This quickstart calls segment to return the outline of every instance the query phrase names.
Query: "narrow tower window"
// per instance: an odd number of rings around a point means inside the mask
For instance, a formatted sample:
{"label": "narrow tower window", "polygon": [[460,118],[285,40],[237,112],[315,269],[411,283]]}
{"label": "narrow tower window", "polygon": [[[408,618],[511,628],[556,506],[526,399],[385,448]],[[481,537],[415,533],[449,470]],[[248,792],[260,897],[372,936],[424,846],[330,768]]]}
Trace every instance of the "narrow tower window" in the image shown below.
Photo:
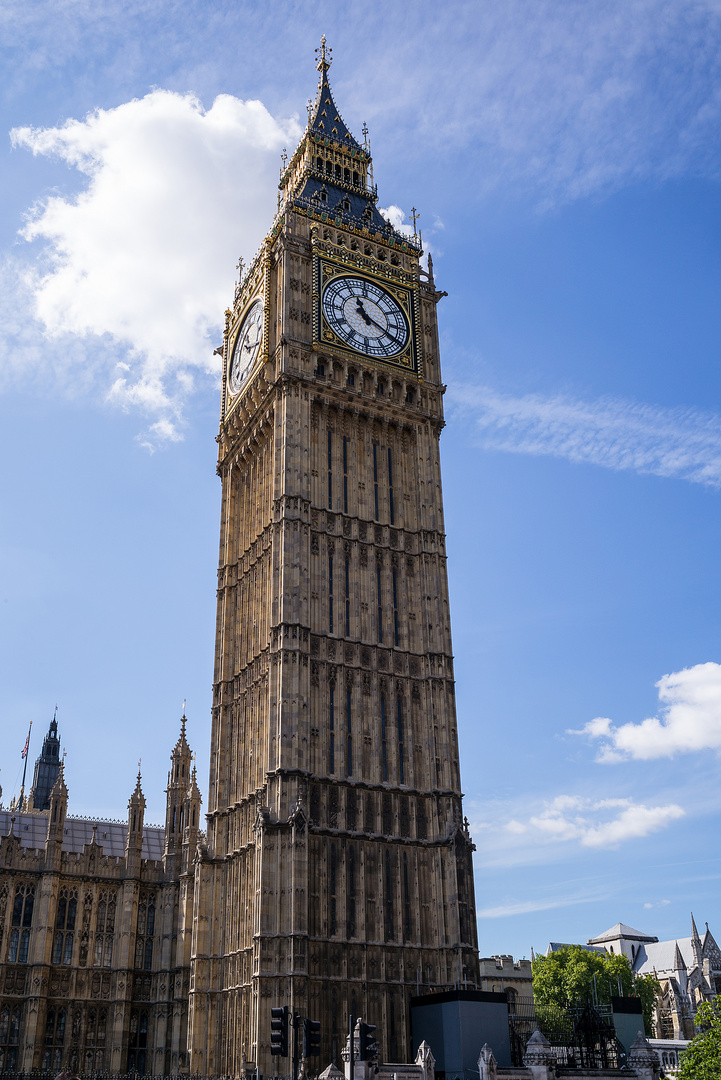
{"label": "narrow tower window", "polygon": [[344,512],[346,515],[348,512],[348,449],[347,445],[348,441],[346,436],[343,436],[343,490]]}
{"label": "narrow tower window", "polygon": [[348,852],[348,882],[347,891],[348,901],[347,938],[353,938],[356,933],[356,914],[355,853],[351,846]]}
{"label": "narrow tower window", "polygon": [[386,704],[385,695],[381,695],[380,703],[381,715],[381,738],[382,760],[382,778],[385,782],[388,778],[387,759],[386,723]]}
{"label": "narrow tower window", "polygon": [[346,716],[347,738],[347,776],[352,776],[353,770],[352,747],[352,698],[351,689],[348,687],[346,698]]}
{"label": "narrow tower window", "polygon": [[330,871],[329,875],[330,879],[329,883],[330,889],[330,907],[329,930],[330,936],[334,936],[337,932],[336,881],[336,849],[334,844],[330,845]]}
{"label": "narrow tower window", "polygon": [[392,571],[393,603],[394,633],[394,640],[396,648],[400,645],[399,634],[398,608],[397,595],[397,574],[395,570]]}
{"label": "narrow tower window", "polygon": [[407,853],[404,852],[403,859],[403,876],[404,898],[404,918],[405,928],[404,926],[405,938],[407,941],[411,939],[411,914],[410,897]]}
{"label": "narrow tower window", "polygon": [[350,602],[349,579],[349,561],[347,558],[345,561],[345,633],[346,637],[350,637]]}
{"label": "narrow tower window", "polygon": [[394,940],[393,914],[393,886],[390,851],[386,851],[385,856],[385,940]]}
{"label": "narrow tower window", "polygon": [[398,744],[399,772],[399,777],[401,785],[405,782],[404,777],[404,732],[402,699],[398,696],[397,701],[397,722]]}
{"label": "narrow tower window", "polygon": [[334,736],[335,732],[334,699],[334,688],[331,684],[330,691],[329,716],[329,729],[330,733],[329,754],[329,771],[332,775],[335,771],[334,764]]}
{"label": "narrow tower window", "polygon": [[374,442],[373,447],[373,466],[374,488],[375,521],[379,521],[379,507],[378,484],[377,446]]}
{"label": "narrow tower window", "polygon": [[379,560],[377,563],[377,608],[378,630],[378,639],[379,643],[383,643],[383,627],[382,604],[382,599],[381,564]]}
{"label": "narrow tower window", "polygon": [[330,429],[327,434],[328,443],[327,458],[327,475],[328,497],[328,509],[332,510],[332,434]]}
{"label": "narrow tower window", "polygon": [[394,507],[393,484],[392,457],[392,452],[390,447],[387,452],[388,458],[388,472],[389,494],[389,502],[390,524],[394,525]]}
{"label": "narrow tower window", "polygon": [[333,634],[333,556],[329,554],[328,561],[328,597],[329,629],[329,633]]}

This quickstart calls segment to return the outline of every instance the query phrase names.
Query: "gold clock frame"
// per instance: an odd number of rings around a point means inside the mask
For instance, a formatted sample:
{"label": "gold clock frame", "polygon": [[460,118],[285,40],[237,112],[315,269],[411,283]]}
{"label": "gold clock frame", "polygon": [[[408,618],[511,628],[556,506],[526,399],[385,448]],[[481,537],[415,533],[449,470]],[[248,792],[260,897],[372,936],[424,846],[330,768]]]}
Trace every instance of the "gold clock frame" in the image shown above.
{"label": "gold clock frame", "polygon": [[[247,297],[239,296],[239,301],[227,322],[224,338],[223,372],[222,381],[222,417],[227,416],[244,396],[255,375],[262,365],[268,361],[269,355],[270,308],[268,301],[269,293],[269,275],[270,269],[269,264],[261,269],[260,281],[256,278],[249,282],[250,286]],[[230,393],[229,384],[230,365],[237,337],[247,314],[256,301],[260,301],[263,309],[263,333],[259,352],[245,385],[234,395]]]}
{"label": "gold clock frame", "polygon": [[[369,270],[349,252],[348,260],[329,256],[316,250],[313,255],[313,349],[319,352],[329,352],[382,367],[387,370],[404,373],[418,379],[422,378],[421,361],[417,330],[420,323],[420,304],[418,288],[400,282],[383,274]],[[325,318],[322,304],[323,294],[328,284],[337,278],[348,276],[364,279],[384,289],[400,305],[408,322],[409,336],[407,346],[392,358],[370,356],[351,347],[338,336]]]}

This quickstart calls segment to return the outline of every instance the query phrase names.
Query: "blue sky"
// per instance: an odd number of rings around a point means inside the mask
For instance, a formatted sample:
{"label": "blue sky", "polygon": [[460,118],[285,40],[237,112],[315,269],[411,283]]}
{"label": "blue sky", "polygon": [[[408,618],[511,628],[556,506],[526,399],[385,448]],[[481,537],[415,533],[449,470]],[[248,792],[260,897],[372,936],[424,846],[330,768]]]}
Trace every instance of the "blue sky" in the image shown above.
{"label": "blue sky", "polygon": [[716,0],[507,0],[503,3],[317,4],[45,2],[8,1],[2,11],[0,282],[0,605],[0,778],[6,802],[19,785],[20,749],[33,719],[32,758],[57,701],[72,812],[123,817],[140,756],[150,821],[163,820],[165,775],[184,697],[203,789],[207,773],[219,496],[215,465],[219,375],[213,355],[239,254],[251,258],[272,218],[281,149],[295,145],[316,83],[313,51],[324,32],[333,48],[332,86],[344,118],[357,136],[368,121],[381,207],[417,208],[439,287],[450,293],[439,307],[448,422],[442,446],[463,780],[475,840],[480,952],[525,955],[553,940],[585,940],[620,920],[663,938],[688,935],[690,909],[720,934],[718,829],[721,684],[719,553],[721,467],[720,350],[721,4]]}

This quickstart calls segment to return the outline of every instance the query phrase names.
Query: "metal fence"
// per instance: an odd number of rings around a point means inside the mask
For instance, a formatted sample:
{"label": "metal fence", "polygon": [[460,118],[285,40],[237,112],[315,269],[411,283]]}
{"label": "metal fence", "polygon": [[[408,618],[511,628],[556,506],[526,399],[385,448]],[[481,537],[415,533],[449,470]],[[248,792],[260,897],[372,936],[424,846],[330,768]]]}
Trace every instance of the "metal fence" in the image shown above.
{"label": "metal fence", "polygon": [[589,1003],[567,1008],[536,1004],[533,998],[518,998],[509,1003],[509,1030],[513,1066],[521,1066],[528,1040],[538,1028],[550,1043],[559,1066],[566,1068],[593,1068],[620,1069],[627,1064],[627,1053],[617,1037],[610,1006],[595,1007]]}

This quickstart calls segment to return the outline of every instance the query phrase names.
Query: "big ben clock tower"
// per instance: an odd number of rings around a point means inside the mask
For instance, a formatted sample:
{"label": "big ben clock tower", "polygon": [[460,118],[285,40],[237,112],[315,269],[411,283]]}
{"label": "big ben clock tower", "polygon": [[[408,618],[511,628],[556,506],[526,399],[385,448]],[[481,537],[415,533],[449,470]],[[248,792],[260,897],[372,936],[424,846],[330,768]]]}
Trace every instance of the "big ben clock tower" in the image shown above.
{"label": "big ben clock tower", "polygon": [[319,86],[304,135],[281,175],[279,213],[226,313],[218,471],[223,483],[207,843],[196,860],[189,1043],[191,1073],[238,1076],[254,1064],[266,1075],[289,1071],[270,1051],[270,1009],[280,1004],[321,1023],[321,1067],[340,1056],[350,1013],[376,1025],[383,1060],[404,1061],[411,1052],[409,1000],[418,988],[476,985],[478,970],[470,837],[462,815],[439,454],[443,415],[434,283],[421,269],[418,239],[401,234],[378,212],[368,147],[355,141],[334,103],[328,80],[329,57],[324,40],[318,54]]}

